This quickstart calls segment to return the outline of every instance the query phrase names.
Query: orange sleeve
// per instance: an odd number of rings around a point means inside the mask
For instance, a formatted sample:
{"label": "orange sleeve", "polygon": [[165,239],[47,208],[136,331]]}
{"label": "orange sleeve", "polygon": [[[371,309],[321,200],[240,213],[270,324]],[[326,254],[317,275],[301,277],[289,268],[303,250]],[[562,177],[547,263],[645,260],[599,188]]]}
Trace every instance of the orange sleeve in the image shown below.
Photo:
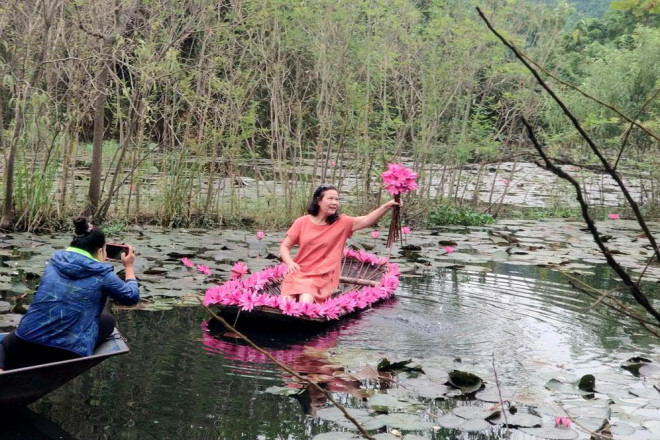
{"label": "orange sleeve", "polygon": [[286,234],[293,242],[294,244],[298,244],[302,227],[302,224],[304,217],[299,217],[301,218],[296,219],[292,225],[289,229]]}

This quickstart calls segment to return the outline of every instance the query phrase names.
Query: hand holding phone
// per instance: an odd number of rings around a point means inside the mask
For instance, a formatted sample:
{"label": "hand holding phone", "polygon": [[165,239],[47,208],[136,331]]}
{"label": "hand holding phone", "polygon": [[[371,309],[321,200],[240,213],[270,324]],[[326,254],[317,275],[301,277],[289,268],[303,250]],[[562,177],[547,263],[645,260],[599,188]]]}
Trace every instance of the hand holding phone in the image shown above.
{"label": "hand holding phone", "polygon": [[114,260],[121,261],[122,259],[122,254],[128,255],[130,251],[130,247],[128,245],[112,243],[106,243],[106,258],[110,260]]}

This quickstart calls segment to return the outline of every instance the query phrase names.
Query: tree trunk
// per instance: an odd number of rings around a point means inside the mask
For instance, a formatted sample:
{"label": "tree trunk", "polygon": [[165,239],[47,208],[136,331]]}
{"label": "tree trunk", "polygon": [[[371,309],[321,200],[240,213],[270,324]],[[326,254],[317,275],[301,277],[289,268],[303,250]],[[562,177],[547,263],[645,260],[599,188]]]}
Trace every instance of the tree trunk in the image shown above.
{"label": "tree trunk", "polygon": [[95,99],[94,106],[93,147],[88,196],[88,203],[86,209],[87,216],[97,213],[100,204],[101,190],[102,161],[103,157],[103,146],[105,115],[105,109],[107,98],[106,90],[109,77],[109,67],[106,60],[102,59],[102,65],[96,80],[97,95]]}

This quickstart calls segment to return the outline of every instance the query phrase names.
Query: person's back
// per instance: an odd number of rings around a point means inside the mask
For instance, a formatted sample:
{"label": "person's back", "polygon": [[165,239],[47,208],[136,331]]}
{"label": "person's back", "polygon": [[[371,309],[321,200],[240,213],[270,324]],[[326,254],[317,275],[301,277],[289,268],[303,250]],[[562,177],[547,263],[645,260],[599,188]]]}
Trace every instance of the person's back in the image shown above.
{"label": "person's back", "polygon": [[65,251],[55,252],[45,270],[41,282],[28,311],[21,321],[15,334],[22,339],[34,343],[68,350],[83,356],[91,355],[98,335],[98,321],[104,307],[108,295],[127,305],[133,305],[140,299],[136,280],[129,280],[125,283],[114,274],[112,266],[98,261],[81,253],[76,248],[70,248]]}
{"label": "person's back", "polygon": [[54,253],[44,271],[42,279],[31,305],[16,330],[7,335],[0,344],[0,371],[91,355],[96,346],[110,335],[114,329],[115,321],[112,315],[104,311],[106,301],[109,296],[124,305],[131,305],[139,302],[139,291],[133,268],[135,257],[131,246],[126,246],[127,252],[122,254],[121,259],[125,269],[126,280],[122,280],[115,274],[111,265],[105,263],[105,236],[99,228],[95,227],[84,216],[74,220],[75,235],[68,249]]}

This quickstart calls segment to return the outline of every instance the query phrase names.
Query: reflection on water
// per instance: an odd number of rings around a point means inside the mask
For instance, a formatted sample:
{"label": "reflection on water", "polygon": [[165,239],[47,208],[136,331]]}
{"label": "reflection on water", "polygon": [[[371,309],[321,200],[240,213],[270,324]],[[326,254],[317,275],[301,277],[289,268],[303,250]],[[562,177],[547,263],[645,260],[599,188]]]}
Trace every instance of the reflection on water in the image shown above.
{"label": "reflection on water", "polygon": [[[252,333],[255,340],[277,359],[305,374],[331,377],[342,354],[359,353],[351,362],[385,357],[393,361],[415,358],[431,364],[471,371],[492,382],[494,358],[500,383],[530,398],[540,393],[548,379],[555,376],[574,377],[587,373],[633,378],[619,367],[629,356],[638,355],[660,362],[658,342],[631,323],[604,309],[590,310],[591,301],[568,286],[558,273],[533,266],[494,265],[492,273],[443,271],[433,276],[403,279],[396,302],[378,307],[323,333],[309,334]],[[119,326],[126,337],[132,353],[108,361],[31,406],[32,410],[76,439],[306,439],[334,427],[312,417],[318,407],[326,403],[272,363],[265,356],[210,323],[204,309],[183,308],[162,312],[117,312]],[[351,381],[329,379],[323,384],[348,406],[359,406],[361,399],[352,395]],[[297,399],[264,392],[271,386],[301,387]],[[450,429],[417,434],[429,439],[454,438]],[[471,438],[499,438],[504,435],[496,431],[490,435],[470,434]],[[611,283],[605,270],[593,279],[603,284]],[[429,413],[438,413],[437,403],[427,402]]]}

